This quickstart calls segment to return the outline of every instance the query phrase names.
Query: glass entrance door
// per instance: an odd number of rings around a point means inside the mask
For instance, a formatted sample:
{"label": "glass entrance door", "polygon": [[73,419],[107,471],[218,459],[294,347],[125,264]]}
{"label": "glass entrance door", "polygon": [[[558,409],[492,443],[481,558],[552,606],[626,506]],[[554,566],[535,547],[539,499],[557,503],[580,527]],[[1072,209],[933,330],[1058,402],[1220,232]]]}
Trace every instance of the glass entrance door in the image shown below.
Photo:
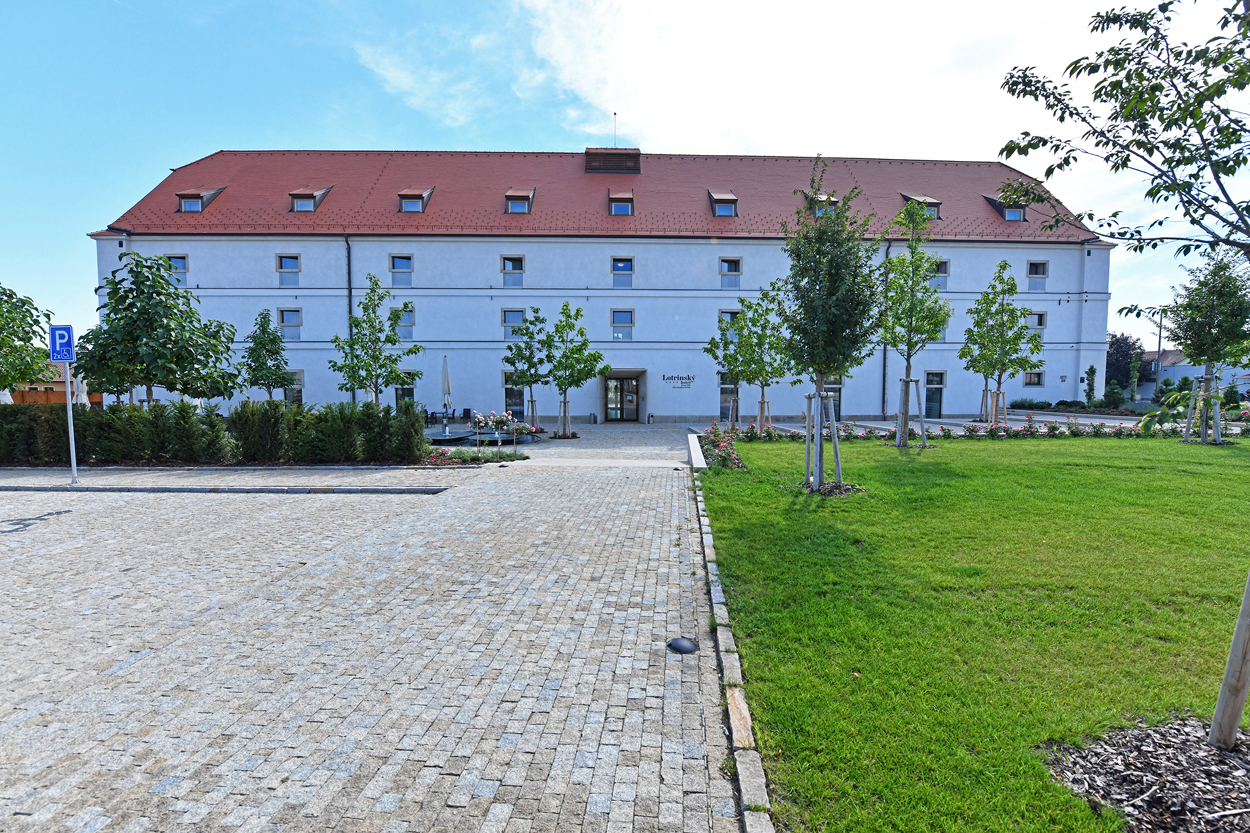
{"label": "glass entrance door", "polygon": [[733,411],[734,401],[738,396],[738,388],[736,383],[729,374],[720,373],[720,421],[731,421],[734,416]]}
{"label": "glass entrance door", "polygon": [[638,378],[623,378],[619,379],[609,378],[605,380],[606,420],[607,422],[626,421],[638,421]]}

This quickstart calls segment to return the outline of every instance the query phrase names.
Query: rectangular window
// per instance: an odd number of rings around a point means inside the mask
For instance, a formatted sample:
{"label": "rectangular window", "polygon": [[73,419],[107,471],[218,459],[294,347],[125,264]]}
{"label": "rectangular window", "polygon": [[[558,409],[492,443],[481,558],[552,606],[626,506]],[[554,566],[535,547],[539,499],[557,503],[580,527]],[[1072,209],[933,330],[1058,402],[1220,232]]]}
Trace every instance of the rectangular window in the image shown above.
{"label": "rectangular window", "polygon": [[176,284],[181,287],[185,287],[187,283],[188,259],[186,255],[168,255],[166,256],[172,265],[174,279]]}
{"label": "rectangular window", "polygon": [[396,410],[402,402],[410,402],[415,401],[415,393],[414,386],[415,374],[410,371],[400,371],[408,377],[407,382],[395,387]]}
{"label": "rectangular window", "polygon": [[936,204],[929,204],[924,206],[924,215],[926,219],[935,221],[940,219],[940,206]]}
{"label": "rectangular window", "polygon": [[506,213],[515,214],[529,214],[530,201],[526,199],[508,199]]}
{"label": "rectangular window", "polygon": [[736,203],[718,202],[714,204],[714,216],[719,217],[732,217],[736,216]]}
{"label": "rectangular window", "polygon": [[301,213],[308,212],[312,212],[315,210],[316,200],[312,197],[292,197],[292,211]]}
{"label": "rectangular window", "polygon": [[742,270],[742,263],[741,259],[735,258],[720,258],[721,289],[740,289],[740,282]]}
{"label": "rectangular window", "polygon": [[947,291],[950,268],[949,260],[940,260],[935,263],[932,277],[930,279],[930,285],[939,291]]}
{"label": "rectangular window", "polygon": [[522,288],[524,275],[524,258],[520,256],[503,256],[501,260],[501,270],[503,274],[503,288]]}
{"label": "rectangular window", "polygon": [[940,419],[942,415],[942,401],[945,382],[945,372],[925,372],[926,389],[925,394],[925,419]]}
{"label": "rectangular window", "polygon": [[390,255],[390,269],[392,276],[392,287],[408,288],[412,286],[413,266],[413,255]]}
{"label": "rectangular window", "polygon": [[632,340],[632,334],[634,323],[634,310],[611,310],[612,336],[612,340]]}
{"label": "rectangular window", "polygon": [[[731,323],[740,315],[740,311],[736,310],[721,310],[719,313],[720,318]],[[731,341],[737,341],[738,337],[736,330],[729,330]]]}
{"label": "rectangular window", "polygon": [[192,198],[180,198],[180,211],[184,213],[200,213],[202,210],[202,199],[198,197]]}
{"label": "rectangular window", "polygon": [[1003,215],[1004,219],[1010,222],[1022,222],[1024,219],[1024,209],[1018,208],[1005,207],[1003,210]]}
{"label": "rectangular window", "polygon": [[513,333],[513,327],[518,326],[524,323],[525,317],[524,310],[520,309],[504,309],[501,313],[501,318],[503,326],[505,340],[512,340],[516,338]]}
{"label": "rectangular window", "polygon": [[614,289],[632,288],[632,283],[634,268],[634,263],[632,258],[613,258],[611,261],[611,267]]}
{"label": "rectangular window", "polygon": [[399,324],[397,328],[398,334],[402,341],[413,341],[413,330],[415,322],[415,311],[406,311],[401,308],[396,308],[400,313]]}
{"label": "rectangular window", "polygon": [[401,213],[423,213],[424,207],[424,198],[401,198]]}
{"label": "rectangular window", "polygon": [[632,201],[610,201],[610,214],[614,216],[629,216],[633,214],[633,205]]}
{"label": "rectangular window", "polygon": [[1048,275],[1048,262],[1040,262],[1032,261],[1028,263],[1028,290],[1031,292],[1045,292]]}
{"label": "rectangular window", "polygon": [[299,254],[278,254],[276,260],[280,287],[296,287],[300,285],[299,279],[301,266],[301,259]]}
{"label": "rectangular window", "polygon": [[1030,329],[1039,330],[1044,329],[1047,324],[1047,313],[1030,312],[1027,319],[1027,324]]}
{"label": "rectangular window", "polygon": [[1044,386],[1044,373],[1039,371],[1040,372],[1026,372],[1024,375],[1024,385],[1027,387],[1040,387]]}
{"label": "rectangular window", "polygon": [[302,313],[301,309],[278,309],[278,321],[284,340],[289,341],[301,341]]}
{"label": "rectangular window", "polygon": [[289,372],[293,378],[293,383],[290,387],[284,388],[284,397],[287,402],[293,405],[302,405],[302,390],[304,382],[304,375],[302,370],[293,370]]}

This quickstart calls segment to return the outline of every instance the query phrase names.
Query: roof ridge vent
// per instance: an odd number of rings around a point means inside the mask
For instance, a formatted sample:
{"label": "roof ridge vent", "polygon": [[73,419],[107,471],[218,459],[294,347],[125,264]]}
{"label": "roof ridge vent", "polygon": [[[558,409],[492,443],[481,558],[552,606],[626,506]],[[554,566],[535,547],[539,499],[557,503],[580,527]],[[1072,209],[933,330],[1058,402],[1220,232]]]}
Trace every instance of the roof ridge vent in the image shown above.
{"label": "roof ridge vent", "polygon": [[640,161],[641,155],[639,148],[585,148],[585,173],[606,173],[637,174],[641,173]]}

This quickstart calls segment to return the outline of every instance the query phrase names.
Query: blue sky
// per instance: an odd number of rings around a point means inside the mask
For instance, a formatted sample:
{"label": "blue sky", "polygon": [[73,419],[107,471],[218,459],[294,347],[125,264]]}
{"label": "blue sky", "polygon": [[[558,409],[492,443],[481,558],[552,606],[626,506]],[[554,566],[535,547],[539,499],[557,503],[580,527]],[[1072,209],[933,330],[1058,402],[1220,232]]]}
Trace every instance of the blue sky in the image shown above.
{"label": "blue sky", "polygon": [[[334,149],[571,150],[611,142],[612,110],[619,111],[620,143],[652,152],[810,154],[992,160],[1003,142],[1021,130],[1051,127],[1039,108],[1009,99],[997,86],[1014,64],[1033,64],[1056,74],[1068,60],[1095,48],[1085,25],[1091,13],[1106,4],[1060,0],[1031,9],[987,2],[936,4],[905,0],[889,8],[837,2],[712,3],[647,0],[510,0],[480,3],[85,0],[24,4],[8,10],[0,38],[0,77],[5,117],[0,132],[0,223],[10,236],[9,254],[0,265],[0,283],[29,295],[79,332],[94,323],[95,246],[84,235],[108,224],[159,183],[169,170],[220,149],[322,148]],[[1181,276],[1167,253],[1146,257],[1116,254],[1112,304],[1161,301]],[[1140,210],[1140,189],[1089,166],[1056,186],[1071,208]]]}

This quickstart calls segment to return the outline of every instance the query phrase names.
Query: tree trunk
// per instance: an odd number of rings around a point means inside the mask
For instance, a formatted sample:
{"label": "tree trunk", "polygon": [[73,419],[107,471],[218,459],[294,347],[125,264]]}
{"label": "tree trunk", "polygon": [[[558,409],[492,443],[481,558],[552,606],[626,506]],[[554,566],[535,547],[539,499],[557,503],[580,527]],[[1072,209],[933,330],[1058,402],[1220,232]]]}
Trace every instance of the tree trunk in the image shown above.
{"label": "tree trunk", "polygon": [[533,384],[528,386],[529,394],[529,412],[527,422],[533,426],[538,426],[538,420],[536,404],[533,394]]}
{"label": "tree trunk", "polygon": [[762,431],[765,423],[765,394],[766,386],[762,382],[760,385],[761,391],[761,395],[759,403],[759,410],[757,427]]}
{"label": "tree trunk", "polygon": [[146,402],[149,408],[151,407],[154,398],[153,385],[149,384],[146,387]]}
{"label": "tree trunk", "polygon": [[570,428],[570,424],[568,410],[567,390],[562,394],[562,416],[561,420],[562,424],[561,432],[566,437],[571,433]]}
{"label": "tree trunk", "polygon": [[905,364],[905,380],[903,386],[900,407],[900,415],[896,441],[896,447],[905,448],[909,447],[908,439],[910,427],[909,421],[910,413],[910,383],[912,371],[912,359],[908,358]]}
{"label": "tree trunk", "polygon": [[1250,684],[1250,597],[1250,579],[1248,579],[1236,624],[1224,675],[1211,725],[1208,740],[1210,744],[1222,749],[1231,749],[1237,743],[1238,729]]}
{"label": "tree trunk", "polygon": [[1003,380],[1001,374],[997,380],[997,384],[995,394],[995,405],[994,407],[997,420],[1000,424],[1006,425],[1006,416],[1003,396],[1001,388]]}

